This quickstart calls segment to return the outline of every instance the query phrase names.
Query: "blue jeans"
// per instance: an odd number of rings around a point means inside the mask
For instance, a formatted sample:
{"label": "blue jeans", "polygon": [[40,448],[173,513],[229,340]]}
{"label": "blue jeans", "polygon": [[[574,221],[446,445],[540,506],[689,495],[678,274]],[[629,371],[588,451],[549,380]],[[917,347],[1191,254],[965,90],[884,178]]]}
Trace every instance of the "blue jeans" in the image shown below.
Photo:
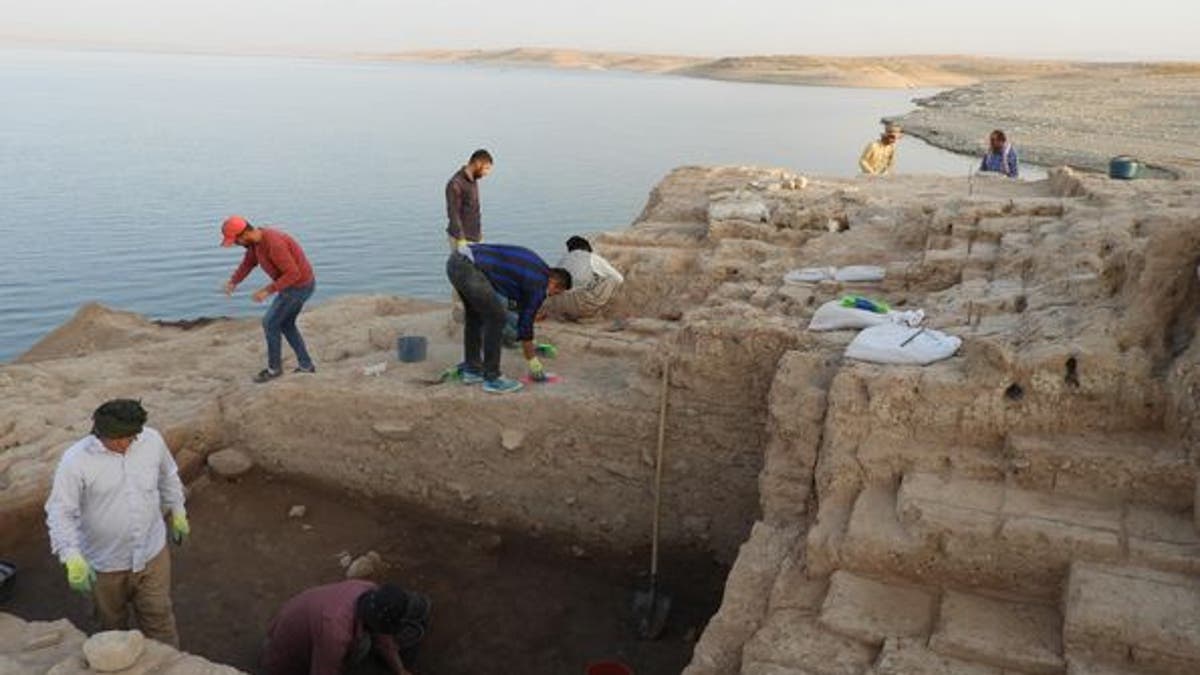
{"label": "blue jeans", "polygon": [[277,294],[262,320],[267,345],[268,367],[275,372],[282,370],[281,336],[286,338],[297,357],[299,368],[311,369],[313,364],[302,336],[296,324],[297,318],[306,301],[310,298],[315,289],[315,281],[305,286],[287,288]]}

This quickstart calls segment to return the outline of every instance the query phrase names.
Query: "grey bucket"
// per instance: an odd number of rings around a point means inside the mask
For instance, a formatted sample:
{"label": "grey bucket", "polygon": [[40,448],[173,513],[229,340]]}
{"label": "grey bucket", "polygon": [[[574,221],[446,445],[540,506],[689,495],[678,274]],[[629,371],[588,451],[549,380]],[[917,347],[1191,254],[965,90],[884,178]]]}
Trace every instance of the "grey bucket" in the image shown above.
{"label": "grey bucket", "polygon": [[420,362],[426,360],[427,346],[427,339],[423,336],[400,336],[397,340],[397,350],[399,362]]}

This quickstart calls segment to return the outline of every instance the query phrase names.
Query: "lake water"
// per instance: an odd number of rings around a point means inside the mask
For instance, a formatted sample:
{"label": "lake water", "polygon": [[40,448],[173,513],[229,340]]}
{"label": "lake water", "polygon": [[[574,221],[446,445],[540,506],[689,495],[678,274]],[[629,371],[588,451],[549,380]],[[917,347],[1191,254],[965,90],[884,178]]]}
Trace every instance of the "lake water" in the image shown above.
{"label": "lake water", "polygon": [[[807,174],[853,175],[860,148],[879,131],[879,118],[911,109],[911,98],[930,92],[791,87],[612,73],[228,57],[0,50],[0,241],[0,360],[11,359],[90,300],[164,319],[260,313],[245,292],[229,301],[217,291],[239,260],[240,252],[217,247],[219,221],[235,211],[260,224],[279,224],[302,242],[318,274],[317,301],[341,294],[375,292],[446,298],[443,184],[475,147],[488,147],[496,157],[495,172],[481,184],[485,235],[491,241],[528,245],[554,261],[568,235],[620,228],[633,221],[653,185],[671,168],[689,163],[782,165]],[[899,150],[899,170],[965,175],[975,160],[947,153],[907,137]],[[261,285],[255,276],[243,288]]]}

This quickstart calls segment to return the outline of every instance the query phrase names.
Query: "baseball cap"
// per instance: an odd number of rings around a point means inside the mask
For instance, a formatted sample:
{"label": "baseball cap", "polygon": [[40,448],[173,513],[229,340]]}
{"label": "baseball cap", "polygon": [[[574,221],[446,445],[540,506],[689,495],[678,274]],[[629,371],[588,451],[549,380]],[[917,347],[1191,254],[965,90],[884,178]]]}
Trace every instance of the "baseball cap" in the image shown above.
{"label": "baseball cap", "polygon": [[223,239],[221,245],[223,247],[228,247],[233,245],[236,239],[249,225],[248,221],[242,216],[234,215],[227,218],[222,225],[222,231]]}

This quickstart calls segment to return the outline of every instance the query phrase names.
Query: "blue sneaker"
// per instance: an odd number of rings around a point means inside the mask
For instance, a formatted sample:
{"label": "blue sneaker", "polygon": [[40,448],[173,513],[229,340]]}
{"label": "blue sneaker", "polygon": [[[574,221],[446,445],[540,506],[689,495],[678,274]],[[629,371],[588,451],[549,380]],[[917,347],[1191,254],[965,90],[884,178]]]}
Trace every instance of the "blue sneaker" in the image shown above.
{"label": "blue sneaker", "polygon": [[484,382],[484,378],[482,374],[465,368],[466,367],[460,367],[458,373],[459,380],[462,384],[469,385],[478,384]]}
{"label": "blue sneaker", "polygon": [[484,381],[482,388],[484,392],[501,394],[515,392],[520,390],[524,387],[521,382],[501,376],[494,379]]}

